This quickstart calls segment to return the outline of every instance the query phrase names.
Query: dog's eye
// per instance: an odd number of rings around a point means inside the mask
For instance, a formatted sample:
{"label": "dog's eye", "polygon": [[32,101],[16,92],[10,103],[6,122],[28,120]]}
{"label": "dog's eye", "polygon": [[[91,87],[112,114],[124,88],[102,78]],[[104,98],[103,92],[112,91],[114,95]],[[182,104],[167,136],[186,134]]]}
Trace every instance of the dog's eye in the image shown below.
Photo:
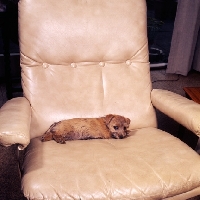
{"label": "dog's eye", "polygon": [[125,126],[124,128],[125,132],[127,129]]}
{"label": "dog's eye", "polygon": [[114,129],[117,130],[120,128],[117,126],[113,126]]}

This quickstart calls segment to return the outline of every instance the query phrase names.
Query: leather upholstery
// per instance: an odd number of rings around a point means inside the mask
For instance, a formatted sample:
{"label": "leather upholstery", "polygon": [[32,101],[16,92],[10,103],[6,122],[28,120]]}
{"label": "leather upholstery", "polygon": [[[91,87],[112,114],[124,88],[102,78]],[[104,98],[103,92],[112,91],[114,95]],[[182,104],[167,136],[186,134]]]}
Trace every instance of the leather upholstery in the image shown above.
{"label": "leather upholstery", "polygon": [[[189,109],[184,108],[188,113],[180,112],[179,102],[186,102],[184,98],[170,93],[158,90],[152,90],[148,58],[148,50],[146,28],[146,0],[78,0],[19,0],[19,28],[23,91],[24,89],[24,97],[15,99],[6,103],[0,111],[0,143],[7,146],[18,142],[22,148],[27,145],[23,167],[22,182],[22,188],[25,195],[28,199],[50,199],[54,200],[81,199],[131,199],[135,200],[170,199],[186,199],[200,194],[200,159],[198,154],[181,141],[170,134],[157,129],[155,113],[152,103],[163,112],[196,131],[200,121],[192,121],[187,115],[197,116],[193,106]],[[53,141],[42,143],[38,137],[43,134],[52,123],[64,119],[76,117],[98,117],[109,113],[120,114],[131,119],[130,136],[124,139],[68,141],[64,146]],[[195,108],[199,109],[196,103]]]}
{"label": "leather upholstery", "polygon": [[82,1],[66,0],[62,1],[48,0],[21,0],[19,4],[19,28],[23,87],[25,96],[30,102],[32,109],[31,134],[31,138],[42,135],[52,123],[65,119],[80,117],[99,117],[110,113],[123,115],[131,119],[130,129],[146,127],[156,127],[156,122],[155,113],[150,99],[151,83],[149,74],[148,51],[146,32],[146,8],[144,0],[126,0],[122,2],[114,0],[96,0]]}
{"label": "leather upholstery", "polygon": [[178,139],[171,135],[155,128],[143,128],[131,132],[130,136],[122,140],[111,139],[105,140],[68,141],[65,146],[58,144],[54,141],[43,143],[37,138],[33,139],[27,151],[23,168],[25,176],[23,178],[22,185],[25,196],[27,196],[31,199],[99,199],[115,199],[119,200],[124,199],[141,200],[163,199],[167,197],[172,197],[185,192],[198,188],[198,192],[200,192],[200,172],[199,168],[200,164],[200,160],[199,155]]}
{"label": "leather upholstery", "polygon": [[46,63],[54,65],[63,65],[71,63],[90,62],[118,62],[120,63],[130,59],[136,62],[148,62],[146,30],[146,9],[144,0],[124,0],[123,3],[119,0],[90,0],[84,1],[66,0],[62,1],[48,0],[35,0],[37,1],[20,0],[19,7],[20,49],[23,54],[37,63]]}
{"label": "leather upholstery", "polygon": [[19,144],[19,149],[23,149],[29,144],[30,140],[30,131],[31,113],[31,109],[29,101],[26,98],[22,97],[17,97],[19,98],[15,98],[8,101],[1,107],[0,112],[0,144],[2,144],[5,146],[9,146],[13,144]]}
{"label": "leather upholstery", "polygon": [[151,93],[151,97],[153,105],[161,111],[181,124],[185,127],[190,130],[198,136],[200,136],[200,105],[195,102],[191,100],[184,98],[181,96],[172,92],[166,90],[154,89]]}

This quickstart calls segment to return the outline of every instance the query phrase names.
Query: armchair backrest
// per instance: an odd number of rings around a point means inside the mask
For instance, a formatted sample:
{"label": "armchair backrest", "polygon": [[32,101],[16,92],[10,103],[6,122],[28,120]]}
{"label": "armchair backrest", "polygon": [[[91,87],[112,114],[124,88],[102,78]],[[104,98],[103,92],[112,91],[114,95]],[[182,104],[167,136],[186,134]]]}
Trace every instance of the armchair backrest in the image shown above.
{"label": "armchair backrest", "polygon": [[147,36],[146,13],[146,0],[82,0],[78,1],[74,0],[20,0],[19,5],[19,39],[21,55],[22,80],[24,95],[30,102],[32,109],[31,138],[32,138],[43,134],[52,123],[60,120],[78,117],[98,117],[109,113],[123,115],[131,119],[130,129],[156,126],[155,114],[150,100],[151,84],[149,69]]}

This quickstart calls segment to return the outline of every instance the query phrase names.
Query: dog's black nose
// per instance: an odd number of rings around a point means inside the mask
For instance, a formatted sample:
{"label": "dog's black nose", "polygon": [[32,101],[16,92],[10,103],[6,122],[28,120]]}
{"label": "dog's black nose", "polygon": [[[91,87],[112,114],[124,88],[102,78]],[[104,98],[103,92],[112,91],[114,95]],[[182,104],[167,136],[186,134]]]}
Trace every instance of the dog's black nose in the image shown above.
{"label": "dog's black nose", "polygon": [[120,135],[119,138],[122,139],[125,137],[122,135]]}

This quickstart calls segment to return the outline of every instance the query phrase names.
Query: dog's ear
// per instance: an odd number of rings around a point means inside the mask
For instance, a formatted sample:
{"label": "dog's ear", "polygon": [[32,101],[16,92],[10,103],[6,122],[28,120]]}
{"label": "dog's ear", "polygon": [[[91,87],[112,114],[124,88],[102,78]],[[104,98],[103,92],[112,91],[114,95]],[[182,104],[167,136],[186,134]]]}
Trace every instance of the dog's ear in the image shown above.
{"label": "dog's ear", "polygon": [[105,121],[106,125],[108,125],[114,116],[113,114],[109,114],[105,116]]}
{"label": "dog's ear", "polygon": [[126,122],[129,126],[130,125],[130,121],[132,121],[128,118],[126,118]]}

